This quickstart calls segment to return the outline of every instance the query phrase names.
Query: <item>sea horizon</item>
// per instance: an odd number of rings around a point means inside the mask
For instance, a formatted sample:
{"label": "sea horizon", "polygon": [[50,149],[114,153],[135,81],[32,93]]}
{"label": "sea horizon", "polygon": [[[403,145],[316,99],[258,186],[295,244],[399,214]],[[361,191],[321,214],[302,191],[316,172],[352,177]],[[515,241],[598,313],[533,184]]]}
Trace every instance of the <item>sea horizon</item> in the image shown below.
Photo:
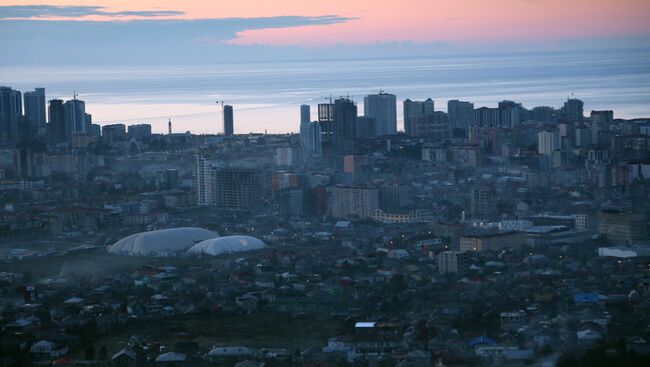
{"label": "sea horizon", "polygon": [[359,104],[359,115],[363,114],[363,96],[381,91],[397,95],[398,102],[398,129],[402,129],[401,102],[406,99],[434,99],[437,110],[446,111],[447,99],[471,100],[476,107],[493,106],[505,99],[520,102],[526,107],[543,106],[559,107],[571,96],[585,101],[585,111],[606,109],[613,110],[616,118],[650,118],[650,49],[627,49],[617,53],[594,50],[575,52],[541,51],[533,55],[515,53],[429,57],[306,61],[232,63],[183,65],[49,66],[0,66],[3,77],[0,83],[24,91],[39,87],[46,87],[46,99],[72,99],[75,92],[86,104],[86,111],[93,115],[93,122],[102,125],[117,123],[131,124],[150,123],[154,132],[166,132],[168,119],[172,120],[175,132],[216,134],[222,132],[220,100],[235,107],[235,133],[263,132],[278,133],[298,132],[299,126],[299,104],[311,104],[312,119],[316,119],[316,104],[326,102],[330,97],[349,96]]}

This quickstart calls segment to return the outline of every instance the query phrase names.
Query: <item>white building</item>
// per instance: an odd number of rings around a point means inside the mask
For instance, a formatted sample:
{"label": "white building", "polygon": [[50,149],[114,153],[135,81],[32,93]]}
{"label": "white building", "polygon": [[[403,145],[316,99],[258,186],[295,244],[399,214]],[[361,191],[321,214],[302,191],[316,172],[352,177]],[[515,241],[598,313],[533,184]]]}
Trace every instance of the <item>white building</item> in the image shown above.
{"label": "white building", "polygon": [[541,155],[545,155],[549,156],[555,151],[560,149],[560,137],[558,131],[545,130],[537,133],[538,141],[538,153]]}

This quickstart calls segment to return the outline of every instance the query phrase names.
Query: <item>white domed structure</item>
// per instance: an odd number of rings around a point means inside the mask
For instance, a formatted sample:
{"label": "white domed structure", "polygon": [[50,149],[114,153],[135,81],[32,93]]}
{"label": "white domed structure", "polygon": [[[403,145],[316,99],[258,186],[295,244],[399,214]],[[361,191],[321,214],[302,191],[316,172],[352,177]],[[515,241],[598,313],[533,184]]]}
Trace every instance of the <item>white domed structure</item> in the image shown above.
{"label": "white domed structure", "polygon": [[108,251],[113,254],[133,256],[163,256],[180,252],[185,251],[194,245],[202,241],[213,238],[218,237],[217,233],[205,229],[192,227],[181,227],[138,233],[125,237],[109,247]]}
{"label": "white domed structure", "polygon": [[229,236],[213,238],[200,242],[189,249],[188,253],[196,255],[210,255],[215,256],[223,254],[242,252],[261,249],[269,247],[264,242],[254,237],[246,236],[237,235],[233,236]]}

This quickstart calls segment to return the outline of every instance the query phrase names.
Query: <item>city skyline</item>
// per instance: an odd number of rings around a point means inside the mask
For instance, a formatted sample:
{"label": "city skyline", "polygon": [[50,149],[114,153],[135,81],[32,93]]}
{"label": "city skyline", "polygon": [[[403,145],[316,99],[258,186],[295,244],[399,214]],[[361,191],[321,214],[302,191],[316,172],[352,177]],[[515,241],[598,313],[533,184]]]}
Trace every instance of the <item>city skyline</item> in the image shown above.
{"label": "city skyline", "polygon": [[373,0],[255,0],[235,2],[223,0],[0,0],[0,359],[3,367],[403,367],[520,366],[569,367],[650,366],[650,0]]}

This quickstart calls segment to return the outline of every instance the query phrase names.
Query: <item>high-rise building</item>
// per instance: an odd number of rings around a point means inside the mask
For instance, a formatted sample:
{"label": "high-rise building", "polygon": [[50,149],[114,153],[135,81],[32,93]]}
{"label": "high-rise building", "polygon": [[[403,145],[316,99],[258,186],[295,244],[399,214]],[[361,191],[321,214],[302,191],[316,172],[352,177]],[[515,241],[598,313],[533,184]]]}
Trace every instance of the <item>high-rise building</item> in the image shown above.
{"label": "high-rise building", "polygon": [[466,128],[474,123],[474,104],[470,102],[466,101],[453,100],[449,100],[447,104],[447,111],[451,127],[454,128]]}
{"label": "high-rise building", "polygon": [[355,137],[355,126],[357,118],[357,106],[353,101],[347,98],[338,98],[334,104],[333,123],[334,133],[333,131],[334,141],[337,146],[343,146],[345,141]]}
{"label": "high-rise building", "polygon": [[234,134],[234,124],[233,107],[229,105],[224,105],[223,108],[223,131],[225,136],[233,136]]}
{"label": "high-rise building", "polygon": [[70,137],[74,133],[84,133],[89,131],[89,124],[86,120],[85,105],[85,101],[75,99],[66,101],[64,104],[64,122],[66,137]]}
{"label": "high-rise building", "polygon": [[583,123],[578,123],[575,127],[575,147],[585,147],[591,144],[591,130]]}
{"label": "high-rise building", "polygon": [[318,104],[318,121],[321,126],[321,130],[322,134],[329,137],[333,135],[334,131],[333,123],[334,117],[334,103],[325,103],[323,104]]}
{"label": "high-rise building", "polygon": [[590,120],[597,123],[601,124],[608,125],[612,124],[614,121],[614,115],[612,110],[599,110],[601,111],[592,110],[590,114]]}
{"label": "high-rise building", "polygon": [[437,142],[438,141],[442,141],[449,138],[449,121],[446,113],[438,111],[428,114],[410,115],[407,122],[410,137],[425,137]]}
{"label": "high-rise building", "polygon": [[25,116],[27,117],[31,127],[34,132],[43,131],[46,126],[45,88],[37,88],[32,92],[25,92],[23,97],[24,101]]}
{"label": "high-rise building", "polygon": [[49,101],[49,105],[48,112],[49,116],[48,133],[52,140],[56,142],[60,142],[65,141],[66,137],[64,104],[63,100],[58,99],[54,99]]}
{"label": "high-rise building", "polygon": [[309,135],[310,113],[310,105],[300,105],[300,135],[301,147],[304,151],[309,150]]}
{"label": "high-rise building", "polygon": [[364,98],[364,116],[374,118],[375,120],[375,130],[377,136],[392,135],[396,134],[397,130],[396,95],[385,93],[382,91],[378,94],[369,95]]}
{"label": "high-rise building", "polygon": [[533,121],[539,122],[550,123],[554,123],[558,120],[559,112],[555,108],[548,106],[538,106],[533,108],[529,112],[529,119]]}
{"label": "high-rise building", "polygon": [[8,87],[4,87],[0,86],[0,141],[6,141],[14,143],[18,143],[20,139],[20,126],[22,111],[22,102],[21,93]]}
{"label": "high-rise building", "polygon": [[490,221],[497,219],[497,204],[496,191],[494,187],[490,185],[478,186],[471,189],[471,207],[470,209],[472,218],[477,220]]}
{"label": "high-rise building", "polygon": [[407,135],[410,135],[409,127],[408,122],[410,116],[414,115],[429,114],[434,112],[434,101],[430,98],[423,101],[413,101],[407,98],[403,103],[403,116],[404,130]]}
{"label": "high-rise building", "polygon": [[223,168],[216,171],[215,179],[216,187],[216,201],[217,207],[224,209],[239,210],[252,210],[258,208],[262,203],[262,189],[260,173],[257,170],[244,168]]}
{"label": "high-rise building", "polygon": [[537,133],[538,143],[538,154],[543,155],[549,156],[555,151],[561,149],[561,143],[560,138],[559,131],[555,130],[544,130]]}
{"label": "high-rise building", "polygon": [[152,131],[150,124],[136,124],[128,126],[128,134],[129,138],[137,140],[145,140],[151,137]]}
{"label": "high-rise building", "polygon": [[495,127],[499,126],[500,122],[500,110],[497,108],[481,107],[474,110],[474,121],[476,125],[483,127]]}
{"label": "high-rise building", "polygon": [[360,139],[368,139],[377,136],[376,131],[376,123],[374,118],[365,116],[359,116],[356,123],[355,130],[355,138]]}
{"label": "high-rise building", "polygon": [[564,118],[570,121],[582,121],[584,118],[584,104],[582,100],[573,98],[569,98],[564,104],[563,108],[563,112]]}
{"label": "high-rise building", "polygon": [[349,187],[336,186],[328,189],[330,193],[330,208],[332,217],[337,218],[345,218],[351,216],[356,216],[362,219],[370,218],[374,210],[379,209],[379,197],[378,190],[374,188],[365,186]]}
{"label": "high-rise building", "polygon": [[505,100],[498,103],[499,117],[499,121],[498,126],[506,128],[514,128],[519,124],[520,120],[520,112],[524,110],[521,103],[517,103],[513,101]]}
{"label": "high-rise building", "polygon": [[126,128],[124,124],[113,124],[109,125],[104,125],[102,128],[102,138],[106,143],[111,144],[122,141],[126,140]]}
{"label": "high-rise building", "polygon": [[322,140],[321,125],[317,122],[313,122],[308,124],[307,148],[309,153],[313,155],[321,155],[322,151]]}
{"label": "high-rise building", "polygon": [[310,106],[304,104],[300,106],[300,116],[301,126],[310,122],[311,120]]}
{"label": "high-rise building", "polygon": [[215,171],[212,162],[204,156],[199,154],[200,155],[196,155],[196,173],[195,171],[196,178],[197,206],[212,206],[216,204],[216,198]]}

